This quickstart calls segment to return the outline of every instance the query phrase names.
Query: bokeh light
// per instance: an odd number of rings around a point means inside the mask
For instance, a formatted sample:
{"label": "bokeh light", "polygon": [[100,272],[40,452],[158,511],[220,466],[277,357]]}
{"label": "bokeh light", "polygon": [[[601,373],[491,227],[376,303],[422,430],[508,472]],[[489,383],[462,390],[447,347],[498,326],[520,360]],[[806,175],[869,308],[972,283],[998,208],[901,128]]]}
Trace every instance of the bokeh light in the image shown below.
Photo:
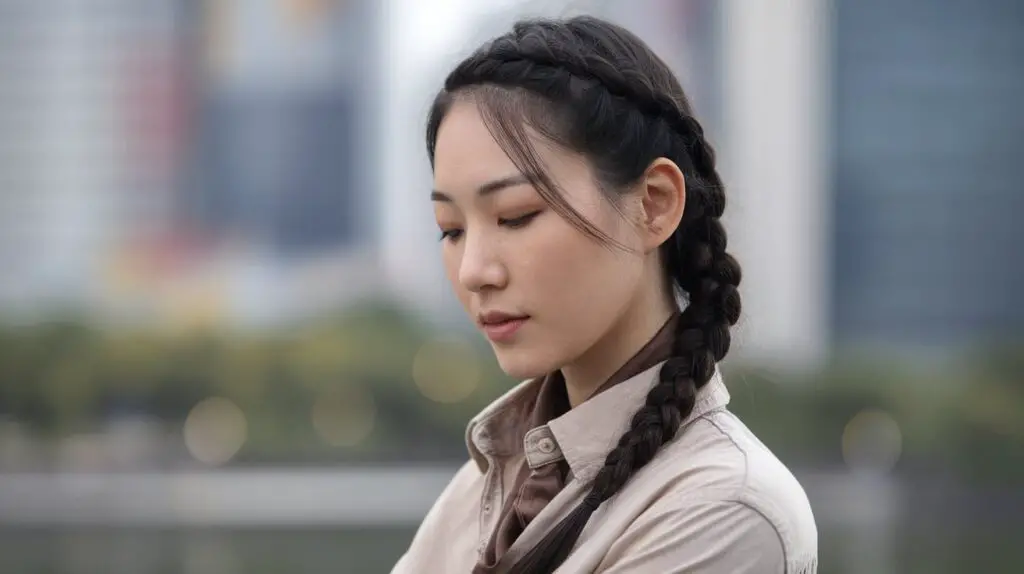
{"label": "bokeh light", "polygon": [[439,338],[427,341],[419,350],[414,358],[412,372],[413,379],[422,394],[431,400],[441,403],[456,403],[468,398],[479,385],[481,374],[481,367],[479,359],[469,344],[461,339],[451,338]]}
{"label": "bokeh light", "polygon": [[866,409],[856,414],[847,424],[842,435],[842,449],[843,457],[849,467],[854,470],[882,474],[887,473],[893,469],[898,461],[902,452],[902,433],[896,420],[888,413],[879,409]]}
{"label": "bokeh light", "polygon": [[185,421],[183,431],[185,444],[190,454],[198,461],[211,465],[221,465],[231,460],[239,451],[247,439],[248,429],[246,418],[241,409],[234,402],[222,397],[211,397],[200,402],[189,413]]}
{"label": "bokeh light", "polygon": [[376,420],[377,407],[372,395],[361,387],[345,386],[322,395],[315,400],[312,410],[312,423],[319,436],[329,445],[337,447],[354,447],[364,442],[372,433]]}

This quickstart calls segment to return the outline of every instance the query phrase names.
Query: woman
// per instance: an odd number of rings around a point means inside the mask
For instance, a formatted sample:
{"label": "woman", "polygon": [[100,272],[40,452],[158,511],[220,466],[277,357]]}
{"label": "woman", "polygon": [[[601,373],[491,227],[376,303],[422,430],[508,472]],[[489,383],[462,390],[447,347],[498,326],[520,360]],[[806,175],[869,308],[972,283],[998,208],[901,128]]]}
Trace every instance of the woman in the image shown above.
{"label": "woman", "polygon": [[721,221],[726,199],[711,150],[678,83],[666,65],[632,33],[595,18],[581,17],[563,21],[529,20],[484,46],[452,70],[428,117],[427,146],[434,173],[433,202],[447,274],[464,307],[490,341],[503,371],[524,381],[471,420],[466,435],[471,459],[455,476],[427,516],[394,573],[684,572],[689,573],[815,573],[818,535],[804,490],[782,463],[726,408],[729,398],[716,367],[730,348],[730,328],[740,316],[740,266],[726,251],[726,236]]}

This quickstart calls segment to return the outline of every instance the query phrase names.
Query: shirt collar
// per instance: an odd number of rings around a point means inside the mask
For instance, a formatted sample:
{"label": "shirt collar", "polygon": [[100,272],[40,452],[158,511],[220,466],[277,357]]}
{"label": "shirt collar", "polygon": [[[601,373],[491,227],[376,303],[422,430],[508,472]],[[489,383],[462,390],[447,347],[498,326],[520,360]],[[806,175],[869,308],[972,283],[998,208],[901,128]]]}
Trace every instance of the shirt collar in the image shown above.
{"label": "shirt collar", "polygon": [[[529,380],[517,386],[495,401],[469,422],[466,433],[468,451],[482,472],[486,471],[492,457],[501,458],[525,451],[528,464],[535,466],[564,457],[575,477],[584,481],[592,479],[603,464],[606,457],[629,427],[633,414],[643,405],[650,390],[657,382],[660,363],[596,395],[545,425],[530,429],[530,414],[544,378]],[[700,389],[692,413],[682,422],[684,426],[707,413],[725,407],[729,402],[730,396],[717,369],[712,379]]]}
{"label": "shirt collar", "polygon": [[492,457],[503,457],[512,455],[522,445],[522,438],[528,429],[529,417],[544,377],[528,380],[516,386],[494,401],[472,419],[466,428],[465,439],[469,453],[482,472],[486,471]]}

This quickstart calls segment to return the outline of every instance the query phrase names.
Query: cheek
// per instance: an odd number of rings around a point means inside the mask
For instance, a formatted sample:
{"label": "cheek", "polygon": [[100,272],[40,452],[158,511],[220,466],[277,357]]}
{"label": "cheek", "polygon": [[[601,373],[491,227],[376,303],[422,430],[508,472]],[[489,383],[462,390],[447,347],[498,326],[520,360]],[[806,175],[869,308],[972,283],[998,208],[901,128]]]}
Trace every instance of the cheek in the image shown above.
{"label": "cheek", "polygon": [[[546,309],[552,320],[566,327],[576,324],[581,326],[613,320],[620,309],[625,307],[642,273],[642,259],[617,247],[604,245],[581,232],[562,220],[558,220],[548,229],[537,229],[538,233],[531,238],[531,244],[523,247],[519,275],[524,277],[531,296]],[[616,239],[630,245],[627,235],[620,234],[610,225],[602,225],[601,229]]]}

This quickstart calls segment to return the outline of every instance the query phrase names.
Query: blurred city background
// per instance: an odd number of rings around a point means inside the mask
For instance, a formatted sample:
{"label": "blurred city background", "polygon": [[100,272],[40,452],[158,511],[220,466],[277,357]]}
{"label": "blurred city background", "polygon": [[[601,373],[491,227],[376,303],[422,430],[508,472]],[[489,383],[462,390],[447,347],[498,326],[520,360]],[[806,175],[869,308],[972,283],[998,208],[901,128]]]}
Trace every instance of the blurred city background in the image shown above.
{"label": "blurred city background", "polygon": [[677,70],[715,144],[730,194],[728,232],[745,271],[745,314],[725,370],[735,410],[800,477],[817,512],[822,574],[1024,572],[1024,228],[1024,112],[1024,4],[1017,0],[655,0],[613,1],[331,0],[2,0],[0,4],[0,571],[4,574],[194,574],[386,572],[406,547],[419,520],[466,455],[462,433],[467,419],[510,385],[453,299],[441,273],[422,138],[426,110],[449,65],[520,16],[590,13],[611,18],[640,34]]}

